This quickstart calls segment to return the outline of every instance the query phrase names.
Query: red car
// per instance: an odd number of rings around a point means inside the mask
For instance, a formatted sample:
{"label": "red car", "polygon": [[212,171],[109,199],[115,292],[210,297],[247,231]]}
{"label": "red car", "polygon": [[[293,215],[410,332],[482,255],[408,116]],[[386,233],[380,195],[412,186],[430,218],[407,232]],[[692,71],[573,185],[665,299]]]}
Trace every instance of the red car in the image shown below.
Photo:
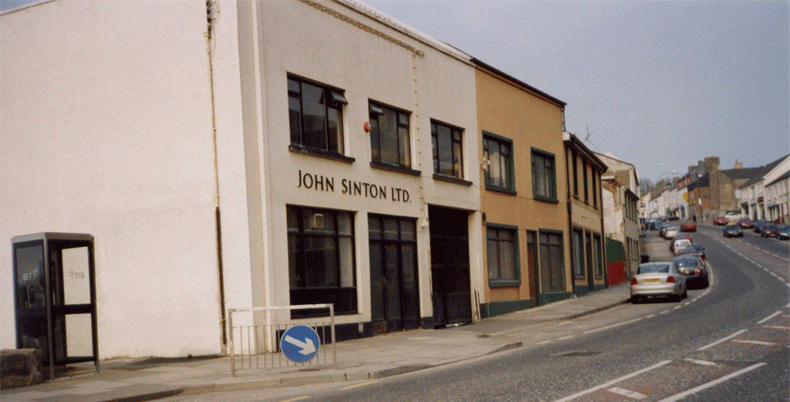
{"label": "red car", "polygon": [[742,229],[748,229],[753,228],[753,223],[751,220],[747,219],[742,219],[738,221],[738,226]]}
{"label": "red car", "polygon": [[729,221],[729,219],[725,217],[721,216],[717,217],[716,216],[713,220],[713,224],[718,226],[722,226],[726,225]]}
{"label": "red car", "polygon": [[686,222],[682,224],[681,228],[681,232],[696,232],[697,228],[696,223],[692,222]]}

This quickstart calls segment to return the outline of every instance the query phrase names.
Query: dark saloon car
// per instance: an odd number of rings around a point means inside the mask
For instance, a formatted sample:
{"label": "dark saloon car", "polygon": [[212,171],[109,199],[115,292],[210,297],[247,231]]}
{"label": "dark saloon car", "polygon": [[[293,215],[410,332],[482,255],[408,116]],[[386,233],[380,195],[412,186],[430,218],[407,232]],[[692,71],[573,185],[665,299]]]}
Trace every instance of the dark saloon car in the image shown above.
{"label": "dark saloon car", "polygon": [[723,236],[728,238],[733,237],[743,237],[743,233],[742,229],[738,226],[734,225],[729,225],[731,226],[726,226],[723,231]]}
{"label": "dark saloon car", "polygon": [[677,257],[678,256],[695,255],[699,258],[704,262],[706,261],[706,257],[705,248],[698,244],[692,244],[694,243],[683,246],[682,248],[678,248],[675,253]]}
{"label": "dark saloon car", "polygon": [[778,235],[777,231],[778,229],[777,225],[776,225],[772,223],[766,223],[761,229],[761,237],[769,238],[770,237],[777,237]]}
{"label": "dark saloon car", "polygon": [[707,288],[709,285],[709,279],[706,267],[703,261],[694,256],[687,256],[683,256],[675,257],[671,262],[676,265],[680,274],[686,277],[686,282],[688,287],[692,287]]}
{"label": "dark saloon car", "polygon": [[764,220],[755,220],[753,224],[753,229],[754,233],[760,233],[762,228],[767,222]]}
{"label": "dark saloon car", "polygon": [[777,232],[777,238],[780,240],[790,240],[790,225],[783,225],[778,227]]}

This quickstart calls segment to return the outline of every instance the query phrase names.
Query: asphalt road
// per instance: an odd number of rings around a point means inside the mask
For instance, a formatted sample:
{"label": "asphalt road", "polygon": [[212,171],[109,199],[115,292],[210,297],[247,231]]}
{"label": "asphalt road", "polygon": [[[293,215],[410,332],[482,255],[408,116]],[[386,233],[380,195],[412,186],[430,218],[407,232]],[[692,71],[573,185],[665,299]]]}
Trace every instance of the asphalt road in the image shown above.
{"label": "asphalt road", "polygon": [[261,401],[305,400],[316,401],[596,401],[790,401],[790,262],[790,242],[762,238],[748,231],[742,239],[724,239],[719,228],[700,224],[699,231],[692,234],[694,242],[705,246],[713,274],[712,284],[708,289],[690,290],[688,299],[681,302],[650,301],[636,305],[628,304],[541,330],[545,341],[512,351],[458,364],[372,381],[319,385],[296,388],[200,395],[190,398],[208,401],[240,400]]}

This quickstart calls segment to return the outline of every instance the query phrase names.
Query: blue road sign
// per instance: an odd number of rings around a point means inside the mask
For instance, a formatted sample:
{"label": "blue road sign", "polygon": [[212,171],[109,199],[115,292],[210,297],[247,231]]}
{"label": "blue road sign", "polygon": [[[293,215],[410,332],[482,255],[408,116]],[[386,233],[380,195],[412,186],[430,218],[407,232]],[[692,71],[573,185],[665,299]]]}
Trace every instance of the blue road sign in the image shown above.
{"label": "blue road sign", "polygon": [[310,327],[303,325],[299,325],[290,328],[284,333],[280,341],[280,347],[285,357],[295,363],[303,363],[309,361],[317,355],[320,347],[320,342],[317,332]]}

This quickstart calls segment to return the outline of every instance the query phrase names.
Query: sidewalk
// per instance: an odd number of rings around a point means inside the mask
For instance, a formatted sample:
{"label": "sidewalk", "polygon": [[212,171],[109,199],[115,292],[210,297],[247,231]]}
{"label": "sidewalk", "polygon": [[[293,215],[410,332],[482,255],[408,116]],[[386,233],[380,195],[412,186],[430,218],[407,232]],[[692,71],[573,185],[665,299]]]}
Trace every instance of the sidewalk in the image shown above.
{"label": "sidewalk", "polygon": [[[113,360],[101,362],[101,374],[95,375],[92,364],[74,365],[81,374],[63,377],[44,384],[2,391],[2,401],[92,402],[97,401],[145,401],[173,396],[209,392],[339,381],[361,380],[386,377],[471,359],[507,350],[530,346],[529,337],[521,336],[542,327],[601,311],[627,302],[630,296],[629,283],[624,283],[579,297],[483,320],[479,323],[452,328],[433,330],[412,330],[337,343],[337,370],[327,366],[294,366],[279,368],[237,370],[236,377],[231,377],[229,357],[194,359]],[[647,231],[647,237],[643,237],[643,254],[649,254],[656,261],[671,258],[666,241]]]}

